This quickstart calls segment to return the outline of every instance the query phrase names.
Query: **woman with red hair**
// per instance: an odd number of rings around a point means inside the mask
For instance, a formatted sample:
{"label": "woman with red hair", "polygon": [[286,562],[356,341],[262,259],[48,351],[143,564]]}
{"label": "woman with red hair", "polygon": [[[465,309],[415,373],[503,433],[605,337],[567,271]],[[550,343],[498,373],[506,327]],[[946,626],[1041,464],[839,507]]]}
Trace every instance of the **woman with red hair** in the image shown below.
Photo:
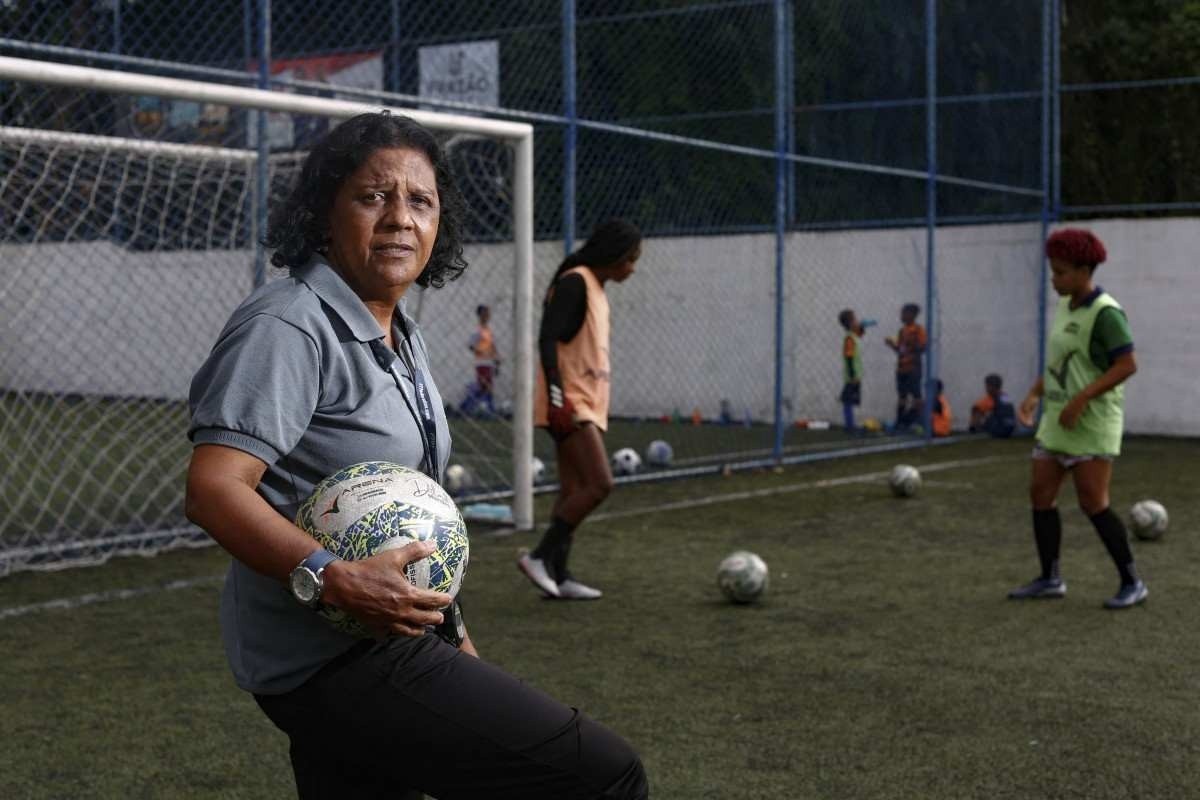
{"label": "woman with red hair", "polygon": [[1063,598],[1067,588],[1058,568],[1062,526],[1055,500],[1067,473],[1071,473],[1080,506],[1091,521],[1119,571],[1120,585],[1117,594],[1103,603],[1107,609],[1125,609],[1145,601],[1149,591],[1138,576],[1124,523],[1110,508],[1109,489],[1114,459],[1120,452],[1123,424],[1123,382],[1136,372],[1132,338],[1126,316],[1116,300],[1093,282],[1095,268],[1107,258],[1104,246],[1090,230],[1064,229],[1051,234],[1044,249],[1050,261],[1053,288],[1060,296],[1049,335],[1045,371],[1021,403],[1018,416],[1023,425],[1032,426],[1039,399],[1044,403],[1033,455],[1031,487],[1034,532],[1041,568],[1040,577],[1008,594],[1012,599]]}

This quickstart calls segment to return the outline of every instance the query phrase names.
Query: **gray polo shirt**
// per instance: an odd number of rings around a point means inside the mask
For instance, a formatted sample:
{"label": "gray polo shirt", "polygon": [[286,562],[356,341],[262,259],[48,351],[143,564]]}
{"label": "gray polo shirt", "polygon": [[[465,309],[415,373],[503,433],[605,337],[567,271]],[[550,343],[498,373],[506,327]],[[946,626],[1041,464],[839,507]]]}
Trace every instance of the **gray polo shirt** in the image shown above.
{"label": "gray polo shirt", "polygon": [[[376,358],[370,342],[383,340],[378,324],[360,299],[327,262],[315,260],[289,277],[271,282],[255,291],[235,310],[191,385],[189,438],[196,444],[217,444],[248,452],[268,465],[257,492],[289,521],[320,480],[350,464],[379,459],[419,469],[425,457],[411,374],[411,361],[423,372],[431,397],[437,430],[438,474],[444,470],[450,451],[450,435],[440,396],[430,377],[427,350],[415,323],[405,316],[413,347],[411,355],[398,328],[392,331],[400,353],[400,384]],[[281,582],[261,575],[234,559],[224,585],[220,613],[223,643],[236,681],[244,690],[275,695],[295,688],[357,640],[339,632],[294,600]]]}

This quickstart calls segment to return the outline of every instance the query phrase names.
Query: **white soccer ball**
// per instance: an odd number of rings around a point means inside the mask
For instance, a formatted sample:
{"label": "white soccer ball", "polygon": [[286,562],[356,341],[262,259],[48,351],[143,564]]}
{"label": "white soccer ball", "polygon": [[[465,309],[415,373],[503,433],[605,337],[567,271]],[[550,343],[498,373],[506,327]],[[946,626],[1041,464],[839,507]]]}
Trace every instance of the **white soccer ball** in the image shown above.
{"label": "white soccer ball", "polygon": [[755,602],[767,591],[769,577],[767,565],[757,554],[747,551],[735,551],[720,562],[717,572],[717,584],[724,596],[732,602],[741,604]]}
{"label": "white soccer ball", "polygon": [[673,450],[670,444],[663,440],[655,440],[650,442],[646,449],[646,462],[651,465],[659,467],[664,467],[669,466],[673,459]]}
{"label": "white soccer ball", "polygon": [[1154,540],[1159,538],[1166,532],[1169,522],[1168,512],[1161,503],[1153,500],[1143,500],[1134,504],[1130,511],[1130,527],[1139,540]]}
{"label": "white soccer ball", "polygon": [[[457,506],[440,485],[423,473],[390,462],[363,462],[345,468],[321,481],[298,511],[295,523],[333,554],[345,560],[360,560],[387,550],[400,548],[413,541],[434,541],[436,548],[433,554],[405,566],[405,576],[416,587],[456,595],[462,583],[469,559],[469,544],[466,526]],[[340,609],[325,604],[318,612],[339,629],[356,636],[364,637],[373,635],[350,615]]]}
{"label": "white soccer ball", "polygon": [[545,479],[546,469],[544,462],[539,457],[533,457],[531,464],[532,480],[534,484],[540,483]]}
{"label": "white soccer ball", "polygon": [[889,480],[889,485],[893,493],[898,497],[913,497],[921,486],[921,477],[919,472],[916,468],[909,465],[897,465],[892,471]]}
{"label": "white soccer ball", "polygon": [[618,450],[612,455],[611,464],[614,474],[619,475],[633,475],[641,468],[641,459],[637,452],[631,448],[626,447]]}
{"label": "white soccer ball", "polygon": [[456,494],[462,491],[470,485],[471,479],[470,473],[463,465],[457,464],[451,464],[447,468],[444,474],[443,481],[444,488],[451,494]]}

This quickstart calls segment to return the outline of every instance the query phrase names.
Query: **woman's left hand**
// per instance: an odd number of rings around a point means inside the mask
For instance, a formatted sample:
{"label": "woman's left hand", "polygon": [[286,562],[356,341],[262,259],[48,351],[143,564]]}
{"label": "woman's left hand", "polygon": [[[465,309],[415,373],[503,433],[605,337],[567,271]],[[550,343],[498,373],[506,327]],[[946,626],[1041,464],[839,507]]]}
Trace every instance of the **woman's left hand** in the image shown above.
{"label": "woman's left hand", "polygon": [[1088,399],[1081,394],[1073,397],[1064,407],[1060,413],[1058,421],[1063,428],[1070,430],[1074,428],[1085,410]]}

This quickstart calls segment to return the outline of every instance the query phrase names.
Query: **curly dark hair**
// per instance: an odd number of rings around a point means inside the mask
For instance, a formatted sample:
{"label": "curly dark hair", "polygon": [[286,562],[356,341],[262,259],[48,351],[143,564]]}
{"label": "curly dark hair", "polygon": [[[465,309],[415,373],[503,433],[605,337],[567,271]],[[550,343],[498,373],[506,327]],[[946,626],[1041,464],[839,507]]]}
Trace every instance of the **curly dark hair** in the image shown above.
{"label": "curly dark hair", "polygon": [[456,280],[468,265],[463,257],[463,241],[465,204],[453,178],[447,158],[433,133],[412,118],[385,112],[359,114],[335,126],[315,145],[304,161],[300,174],[286,199],[272,210],[264,245],[274,250],[271,260],[273,265],[293,271],[307,263],[315,253],[322,253],[329,242],[328,220],[334,199],[342,183],[351,175],[377,150],[384,148],[412,148],[423,152],[432,164],[436,177],[440,214],[437,236],[428,262],[416,282],[421,286],[439,288],[448,280]]}
{"label": "curly dark hair", "polygon": [[1084,229],[1066,228],[1055,232],[1046,240],[1045,251],[1047,256],[1067,261],[1079,267],[1086,267],[1093,273],[1097,266],[1106,260],[1107,254],[1103,244],[1092,232]]}

